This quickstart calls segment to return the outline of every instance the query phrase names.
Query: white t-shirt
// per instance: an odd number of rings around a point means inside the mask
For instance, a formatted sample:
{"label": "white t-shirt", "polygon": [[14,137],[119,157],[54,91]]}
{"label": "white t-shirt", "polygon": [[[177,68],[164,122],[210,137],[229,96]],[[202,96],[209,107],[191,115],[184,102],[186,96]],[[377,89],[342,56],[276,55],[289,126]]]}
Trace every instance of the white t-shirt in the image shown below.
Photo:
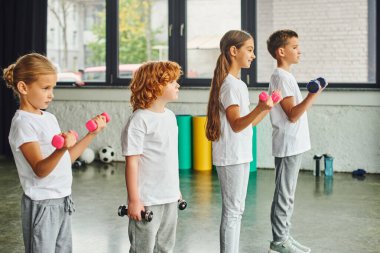
{"label": "white t-shirt", "polygon": [[253,133],[251,125],[237,133],[233,131],[226,117],[226,109],[232,105],[238,105],[240,108],[240,116],[242,117],[250,113],[249,105],[250,105],[248,89],[244,82],[230,74],[228,74],[221,87],[220,96],[220,110],[219,110],[221,125],[221,134],[219,140],[212,143],[213,164],[217,166],[223,166],[247,163],[252,161],[252,137]]}
{"label": "white t-shirt", "polygon": [[137,109],[130,117],[122,132],[121,138],[122,152],[123,156],[140,155],[138,174],[138,186],[140,200],[143,205],[147,206],[177,202],[180,197],[179,183],[178,150],[178,129],[175,114],[166,107],[164,113],[158,113],[145,109]]}
{"label": "white t-shirt", "polygon": [[[285,157],[300,154],[311,149],[307,115],[306,111],[295,123],[290,122],[287,117],[280,104],[278,104],[270,111],[270,117],[273,129],[272,136],[272,155],[275,157]],[[294,97],[295,105],[301,103],[303,99],[296,80],[292,74],[280,68],[276,68],[272,74],[269,85],[269,93],[277,89],[281,91],[283,98],[291,96]]]}
{"label": "white t-shirt", "polygon": [[37,177],[32,168],[23,155],[19,147],[28,142],[38,142],[40,146],[42,157],[45,158],[56,150],[51,144],[52,137],[61,132],[56,117],[52,114],[45,111],[41,111],[42,115],[39,115],[21,110],[17,110],[12,120],[9,136],[9,141],[15,161],[17,167],[18,173],[23,190],[26,195],[33,200],[40,200],[53,199],[65,197],[71,194],[72,179],[71,160],[68,150],[64,154],[57,165],[49,175],[43,178]]}

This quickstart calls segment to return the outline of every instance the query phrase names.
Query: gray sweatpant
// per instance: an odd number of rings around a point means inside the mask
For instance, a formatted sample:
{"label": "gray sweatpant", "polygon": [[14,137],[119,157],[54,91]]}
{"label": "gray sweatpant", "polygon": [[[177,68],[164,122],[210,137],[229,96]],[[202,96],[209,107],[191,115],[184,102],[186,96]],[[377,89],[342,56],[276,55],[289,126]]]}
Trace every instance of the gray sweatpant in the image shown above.
{"label": "gray sweatpant", "polygon": [[249,178],[250,163],[244,163],[244,164],[221,166],[216,167],[220,184],[222,199],[222,214],[220,228],[220,253],[239,253],[239,243],[240,237],[241,221],[245,208],[245,203]]}
{"label": "gray sweatpant", "polygon": [[276,171],[275,184],[275,189],[271,209],[271,220],[273,240],[275,242],[281,242],[285,240],[289,237],[290,223],[291,218],[293,213],[295,195],[297,180],[301,164],[302,158],[302,154],[286,157],[281,158],[275,157],[275,167]]}
{"label": "gray sweatpant", "polygon": [[136,221],[129,218],[129,223],[128,232],[131,245],[129,253],[172,253],[175,245],[178,211],[178,202],[175,202],[166,204],[149,206],[144,208],[153,212],[153,218],[151,222],[141,221]]}
{"label": "gray sweatpant", "polygon": [[25,253],[72,253],[71,214],[74,210],[73,203],[70,196],[57,199],[37,200],[32,200],[27,196],[24,193],[21,200],[21,210],[23,234],[25,249]]}

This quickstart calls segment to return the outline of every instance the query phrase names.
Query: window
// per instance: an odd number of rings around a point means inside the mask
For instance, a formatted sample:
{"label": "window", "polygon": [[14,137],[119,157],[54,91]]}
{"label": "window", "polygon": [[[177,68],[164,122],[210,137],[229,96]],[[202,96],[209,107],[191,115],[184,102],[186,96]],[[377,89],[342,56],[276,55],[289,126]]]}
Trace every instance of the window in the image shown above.
{"label": "window", "polygon": [[113,86],[118,85],[128,85],[134,72],[144,62],[152,60],[172,60],[178,62],[182,67],[184,74],[181,79],[181,86],[209,86],[219,52],[219,41],[223,34],[230,29],[243,29],[254,35],[256,59],[249,70],[242,70],[241,77],[250,87],[266,87],[275,63],[267,51],[266,40],[273,31],[286,28],[294,30],[298,33],[302,52],[301,62],[293,67],[293,73],[302,85],[319,76],[323,76],[329,81],[330,87],[380,88],[377,75],[379,54],[377,49],[378,19],[377,12],[379,8],[375,0],[333,0],[325,3],[315,0],[306,1],[292,0],[287,1],[273,0],[97,0],[90,1],[75,0],[49,0],[47,54],[55,63],[62,76],[61,81],[79,79],[89,85]]}
{"label": "window", "polygon": [[267,83],[275,65],[275,61],[268,52],[266,46],[266,41],[272,32],[284,28],[292,29],[298,33],[301,50],[301,62],[293,67],[293,72],[299,82],[307,82],[322,75],[331,83],[341,87],[353,84],[361,84],[365,86],[376,81],[376,43],[375,39],[376,25],[375,1],[361,0],[335,0],[322,3],[318,1],[304,1],[290,0],[286,1],[270,0],[257,0],[257,25],[258,29],[257,34],[257,50],[258,82]]}
{"label": "window", "polygon": [[[97,66],[105,66],[105,29],[106,25],[105,12],[105,0],[90,1],[68,0],[48,0],[48,19],[47,42],[47,55],[56,65],[58,72],[58,81],[71,83],[76,82],[81,82],[87,70]],[[87,82],[105,82],[105,72],[101,79],[99,74],[96,79],[86,79]]]}
{"label": "window", "polygon": [[[187,78],[202,78],[211,79],[215,68],[216,60],[220,53],[219,44],[220,40],[226,31],[234,29],[234,30],[241,29],[241,5],[240,0],[212,0],[208,1],[196,0],[187,1],[186,40],[186,54]],[[185,32],[184,26],[180,32],[183,33]]]}
{"label": "window", "polygon": [[118,0],[118,62],[119,66],[118,73],[118,78],[131,78],[134,72],[143,62],[155,60],[168,60],[168,2],[165,0]]}

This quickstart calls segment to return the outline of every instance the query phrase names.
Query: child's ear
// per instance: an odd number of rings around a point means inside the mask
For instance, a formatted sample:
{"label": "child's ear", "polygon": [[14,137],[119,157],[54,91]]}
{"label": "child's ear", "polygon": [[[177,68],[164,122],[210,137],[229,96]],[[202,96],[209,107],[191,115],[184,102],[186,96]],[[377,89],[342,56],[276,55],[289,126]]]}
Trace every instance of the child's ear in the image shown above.
{"label": "child's ear", "polygon": [[237,54],[237,48],[235,46],[231,46],[229,52],[230,50],[230,55],[232,56],[236,56]]}
{"label": "child's ear", "polygon": [[284,48],[281,47],[277,49],[277,52],[278,56],[282,57],[285,56],[285,52]]}
{"label": "child's ear", "polygon": [[23,95],[27,95],[27,86],[25,82],[21,81],[20,80],[17,84],[17,88],[20,94]]}

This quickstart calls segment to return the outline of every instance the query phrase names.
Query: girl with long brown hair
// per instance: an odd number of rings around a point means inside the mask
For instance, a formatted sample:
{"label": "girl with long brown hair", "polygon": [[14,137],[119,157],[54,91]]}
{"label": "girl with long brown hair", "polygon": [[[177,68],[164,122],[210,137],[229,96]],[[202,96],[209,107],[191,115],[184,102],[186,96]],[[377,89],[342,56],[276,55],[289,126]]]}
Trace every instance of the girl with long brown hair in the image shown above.
{"label": "girl with long brown hair", "polygon": [[252,62],[255,58],[254,51],[254,41],[252,36],[248,32],[237,30],[230,30],[222,38],[220,42],[220,48],[221,52],[216,64],[210,90],[207,115],[206,134],[207,138],[212,142],[212,147],[213,163],[216,167],[220,183],[222,196],[222,218],[220,228],[220,252],[227,252],[232,253],[239,252],[239,243],[241,219],[244,211],[249,175],[250,163],[252,160],[252,125],[256,125],[267,115],[274,104],[271,98],[266,101],[261,101],[251,112],[249,108],[250,103],[248,89],[246,85],[239,77],[241,68],[249,68]]}

